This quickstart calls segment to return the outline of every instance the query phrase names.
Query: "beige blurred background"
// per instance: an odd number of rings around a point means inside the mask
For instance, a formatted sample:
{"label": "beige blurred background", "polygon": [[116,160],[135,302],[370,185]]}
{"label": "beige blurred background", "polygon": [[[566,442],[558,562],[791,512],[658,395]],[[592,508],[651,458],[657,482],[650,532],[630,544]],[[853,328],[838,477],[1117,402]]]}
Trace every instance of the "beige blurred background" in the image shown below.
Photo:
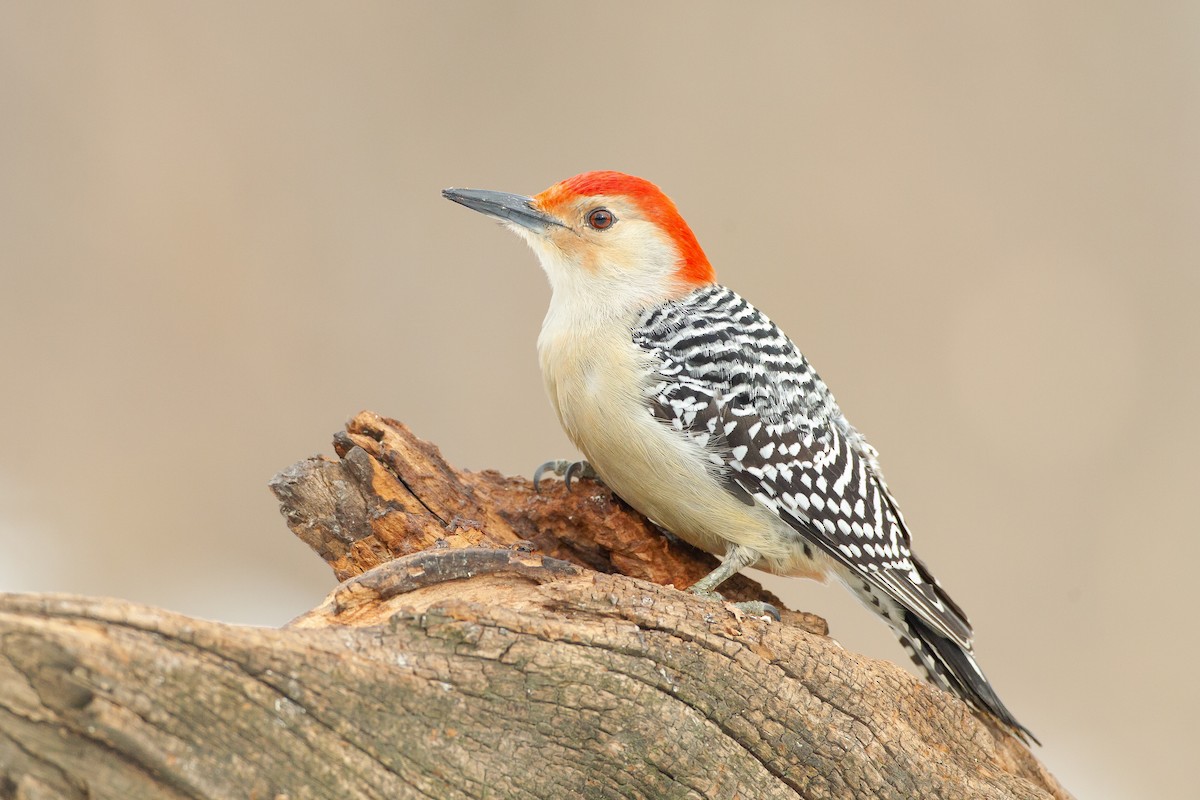
{"label": "beige blurred background", "polygon": [[[0,13],[0,589],[114,595],[215,619],[275,626],[316,603],[333,584],[323,565],[287,531],[265,484],[275,471],[329,447],[330,434],[362,407],[401,418],[464,466],[528,474],[540,460],[572,454],[543,397],[533,347],[549,291],[531,253],[501,228],[438,197],[450,184],[531,193],[582,170],[613,167],[655,179],[676,199],[724,280],[779,321],[814,361],[852,419],[876,444],[925,558],[977,624],[979,656],[1009,706],[1047,743],[1039,755],[1081,798],[1196,797],[1193,754],[1200,703],[1195,588],[1200,326],[1200,5],[1193,3],[845,4],[283,3],[2,3]],[[892,636],[839,588],[771,581],[790,602],[823,614],[846,646],[903,662]]]}

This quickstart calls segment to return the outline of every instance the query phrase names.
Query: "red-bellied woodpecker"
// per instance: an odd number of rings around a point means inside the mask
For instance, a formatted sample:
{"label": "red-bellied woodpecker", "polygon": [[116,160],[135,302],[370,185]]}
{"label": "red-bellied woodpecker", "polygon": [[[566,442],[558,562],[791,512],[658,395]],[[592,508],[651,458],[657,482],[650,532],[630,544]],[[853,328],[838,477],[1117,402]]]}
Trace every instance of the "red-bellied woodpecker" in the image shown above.
{"label": "red-bellied woodpecker", "polygon": [[[835,575],[891,626],[929,680],[999,719],[1020,736],[1030,735],[1001,702],[972,656],[972,626],[911,549],[907,525],[883,478],[876,452],[842,414],[831,392],[788,337],[762,313],[716,280],[708,259],[672,201],[650,182],[617,172],[585,172],[531,197],[482,190],[446,189],[446,198],[497,218],[531,244],[554,290],[537,345],[545,384],[563,429],[586,457],[585,472],[592,472],[626,502],[677,536],[722,558],[722,565],[690,589],[709,598],[724,580],[748,565],[778,574],[817,578]],[[576,466],[559,460],[539,467],[535,483],[547,467],[570,479]]]}

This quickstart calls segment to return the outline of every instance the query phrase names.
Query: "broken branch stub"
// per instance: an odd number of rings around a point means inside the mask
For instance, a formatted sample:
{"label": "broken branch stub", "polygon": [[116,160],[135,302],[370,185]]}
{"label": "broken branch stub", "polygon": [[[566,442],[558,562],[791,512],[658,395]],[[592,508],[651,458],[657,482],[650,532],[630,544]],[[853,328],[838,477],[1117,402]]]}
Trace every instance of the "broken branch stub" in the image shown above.
{"label": "broken branch stub", "polygon": [[[348,422],[346,431],[335,435],[334,446],[340,460],[318,457],[299,462],[275,477],[270,483],[290,528],[331,566],[340,581],[392,559],[436,547],[501,547],[528,546],[545,555],[595,570],[686,588],[718,565],[714,557],[659,531],[653,524],[614,496],[602,483],[578,479],[569,493],[561,481],[543,480],[540,495],[529,480],[492,471],[472,472],[457,469],[447,463],[436,446],[417,438],[404,424],[364,411]],[[722,593],[731,600],[765,600],[783,609],[781,601],[750,578],[738,575],[722,586]],[[826,633],[825,621],[815,615],[789,612],[789,621]]]}

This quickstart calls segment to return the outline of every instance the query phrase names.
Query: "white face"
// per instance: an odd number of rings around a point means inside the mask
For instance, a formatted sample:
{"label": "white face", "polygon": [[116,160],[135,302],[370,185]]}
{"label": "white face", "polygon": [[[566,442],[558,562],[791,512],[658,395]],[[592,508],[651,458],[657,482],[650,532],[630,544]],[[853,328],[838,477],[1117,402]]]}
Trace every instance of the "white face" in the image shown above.
{"label": "white face", "polygon": [[561,222],[536,232],[512,221],[505,224],[529,243],[547,274],[554,293],[553,304],[566,304],[580,313],[605,316],[620,315],[658,304],[689,289],[677,278],[681,255],[673,240],[655,224],[644,217],[637,205],[619,197],[592,196],[577,198],[539,209]]}

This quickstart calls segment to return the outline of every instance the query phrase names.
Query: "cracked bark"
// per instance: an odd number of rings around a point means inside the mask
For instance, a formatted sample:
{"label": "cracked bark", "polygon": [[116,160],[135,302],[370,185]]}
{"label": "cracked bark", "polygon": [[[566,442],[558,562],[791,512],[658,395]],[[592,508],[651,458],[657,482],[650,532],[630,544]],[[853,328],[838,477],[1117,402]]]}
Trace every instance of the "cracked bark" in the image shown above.
{"label": "cracked bark", "polygon": [[[524,479],[455,470],[399,423],[363,413],[334,438],[338,459],[311,458],[279,474],[272,484],[290,528],[328,562],[342,582],[321,605],[280,630],[240,627],[192,619],[131,603],[48,595],[0,595],[0,798],[300,798],[667,797],[758,798],[1069,797],[1025,747],[960,702],[892,665],[849,653],[830,638],[820,617],[788,611],[781,624],[755,619],[677,591],[711,569],[712,558],[663,535],[595,483],[585,482],[570,494],[553,482],[540,497]],[[726,593],[735,599],[773,598],[741,576]]]}

